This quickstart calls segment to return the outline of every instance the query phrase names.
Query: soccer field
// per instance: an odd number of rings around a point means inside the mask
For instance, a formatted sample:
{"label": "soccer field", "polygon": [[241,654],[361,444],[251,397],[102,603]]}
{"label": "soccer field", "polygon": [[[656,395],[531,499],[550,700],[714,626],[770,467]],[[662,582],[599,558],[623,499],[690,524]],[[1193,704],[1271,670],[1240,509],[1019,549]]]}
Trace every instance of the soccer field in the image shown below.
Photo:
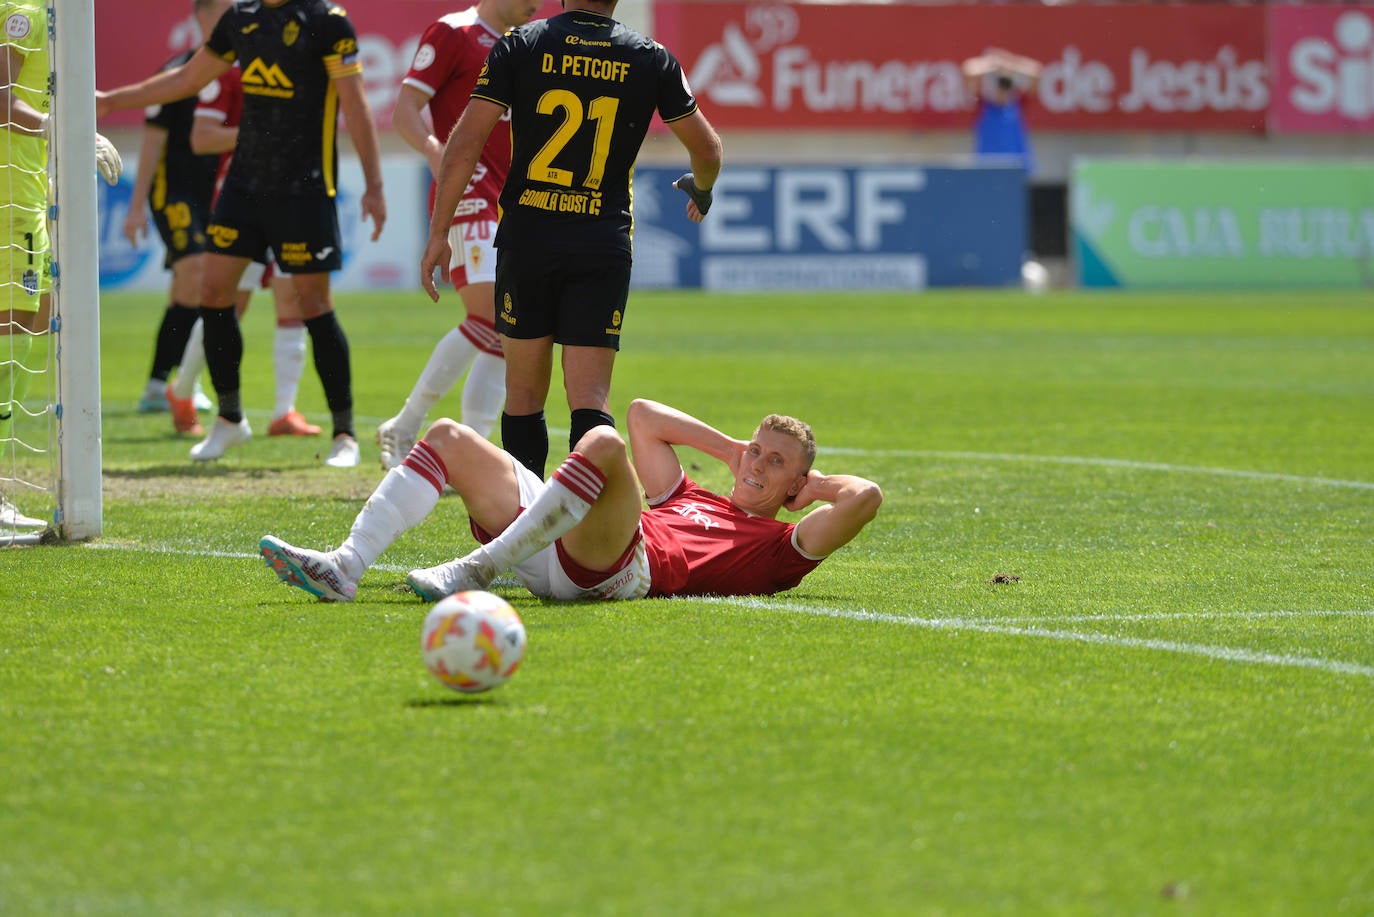
{"label": "soccer field", "polygon": [[[530,647],[515,679],[490,695],[448,693],[421,666],[418,637],[426,608],[404,586],[405,571],[465,552],[473,543],[455,498],[383,554],[351,605],[318,604],[280,584],[255,551],[263,533],[317,548],[336,546],[380,476],[371,432],[400,406],[426,355],[460,308],[451,290],[440,305],[409,291],[338,297],[352,349],[362,467],[325,469],[326,440],[269,440],[271,304],[259,295],[245,321],[244,403],[258,437],[214,464],[193,465],[166,415],[137,415],[162,297],[107,294],[102,311],[104,537],[88,545],[0,550],[0,913],[45,914],[1367,914],[1374,913],[1374,313],[1368,293],[1110,295],[989,293],[723,295],[638,293],[632,297],[612,398],[617,417],[637,395],[673,403],[739,436],[772,410],[808,419],[822,445],[817,467],[876,479],[886,496],[877,521],[791,592],[765,599],[654,600],[612,605],[542,603],[504,579],[495,586],[525,618]],[[329,430],[319,383],[308,366],[299,407]],[[550,398],[554,457],[566,447],[566,404]],[[709,458],[687,455],[689,470],[709,487],[726,480]]]}

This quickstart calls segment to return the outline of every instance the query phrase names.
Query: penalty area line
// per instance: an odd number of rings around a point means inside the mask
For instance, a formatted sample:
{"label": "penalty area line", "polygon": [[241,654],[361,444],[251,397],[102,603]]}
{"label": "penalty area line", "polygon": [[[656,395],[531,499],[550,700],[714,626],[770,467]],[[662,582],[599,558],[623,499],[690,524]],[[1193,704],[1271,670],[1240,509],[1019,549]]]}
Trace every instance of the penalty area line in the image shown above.
{"label": "penalty area line", "polygon": [[957,618],[933,618],[907,617],[864,610],[765,602],[757,598],[699,597],[694,599],[718,604],[860,621],[870,621],[933,630],[966,631],[1004,636],[1023,637],[1198,656],[1225,662],[1309,669],[1374,679],[1374,666],[1313,657],[1160,639],[1127,637],[1091,632],[1058,630],[1042,626],[1012,625]]}

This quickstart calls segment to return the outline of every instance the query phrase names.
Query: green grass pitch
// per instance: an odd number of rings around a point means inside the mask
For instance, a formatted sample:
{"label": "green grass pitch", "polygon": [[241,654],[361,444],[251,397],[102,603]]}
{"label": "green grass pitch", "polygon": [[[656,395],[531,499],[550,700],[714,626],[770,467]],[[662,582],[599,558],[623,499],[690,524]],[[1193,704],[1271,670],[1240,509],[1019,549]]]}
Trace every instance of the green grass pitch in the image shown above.
{"label": "green grass pitch", "polygon": [[[107,294],[102,305],[104,536],[93,544],[0,551],[0,913],[19,915],[582,914],[904,915],[909,914],[1374,914],[1374,309],[1368,294],[1120,295],[986,293],[734,295],[638,293],[632,297],[612,398],[618,417],[635,395],[672,402],[742,436],[767,411],[799,414],[817,429],[822,469],[853,471],[882,483],[886,500],[875,524],[790,593],[766,599],[659,600],[609,605],[543,603],[500,581],[530,632],[526,662],[508,686],[475,698],[448,693],[422,669],[418,643],[425,607],[403,587],[404,571],[455,556],[473,543],[454,498],[385,554],[350,605],[319,604],[280,584],[255,553],[265,532],[318,548],[336,545],[379,477],[372,431],[396,409],[459,305],[406,292],[338,296],[352,348],[362,468],[324,469],[325,440],[269,440],[271,305],[260,294],[246,320],[245,405],[259,437],[215,464],[194,466],[166,417],[136,414],[162,297]],[[329,429],[318,382],[307,365],[299,406]],[[555,461],[566,443],[566,403],[550,399]],[[724,483],[708,459],[686,455],[705,484]]]}

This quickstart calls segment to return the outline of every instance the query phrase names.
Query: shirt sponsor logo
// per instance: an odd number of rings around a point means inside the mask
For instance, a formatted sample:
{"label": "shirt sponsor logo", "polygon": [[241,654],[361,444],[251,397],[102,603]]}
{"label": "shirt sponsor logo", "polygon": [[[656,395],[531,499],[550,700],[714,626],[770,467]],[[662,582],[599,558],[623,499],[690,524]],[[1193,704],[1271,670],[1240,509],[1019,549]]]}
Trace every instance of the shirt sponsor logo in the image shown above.
{"label": "shirt sponsor logo", "polygon": [[518,201],[518,205],[554,212],[585,214],[591,216],[600,216],[602,200],[599,193],[587,194],[531,189],[527,189],[521,195]]}
{"label": "shirt sponsor logo", "polygon": [[256,58],[244,69],[241,79],[244,93],[291,99],[294,95],[294,85],[278,64],[267,65],[260,58]]}
{"label": "shirt sponsor logo", "polygon": [[667,508],[673,512],[695,523],[708,530],[721,524],[709,515],[708,509],[701,504],[694,501],[688,501]]}

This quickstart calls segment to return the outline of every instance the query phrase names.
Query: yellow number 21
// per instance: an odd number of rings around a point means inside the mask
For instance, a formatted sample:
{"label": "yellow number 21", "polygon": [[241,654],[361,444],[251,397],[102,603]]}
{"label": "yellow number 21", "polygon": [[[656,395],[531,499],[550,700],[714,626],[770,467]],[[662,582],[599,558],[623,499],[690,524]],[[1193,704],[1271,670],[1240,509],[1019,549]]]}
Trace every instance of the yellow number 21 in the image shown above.
{"label": "yellow number 21", "polygon": [[[570,187],[573,183],[573,171],[553,167],[553,161],[574,136],[587,118],[580,98],[570,91],[560,89],[544,92],[535,107],[539,114],[556,115],[561,109],[563,121],[531,161],[527,174],[530,180]],[[603,179],[619,102],[618,98],[602,96],[592,100],[589,108],[591,120],[597,122],[591,161],[583,186],[598,191]]]}

